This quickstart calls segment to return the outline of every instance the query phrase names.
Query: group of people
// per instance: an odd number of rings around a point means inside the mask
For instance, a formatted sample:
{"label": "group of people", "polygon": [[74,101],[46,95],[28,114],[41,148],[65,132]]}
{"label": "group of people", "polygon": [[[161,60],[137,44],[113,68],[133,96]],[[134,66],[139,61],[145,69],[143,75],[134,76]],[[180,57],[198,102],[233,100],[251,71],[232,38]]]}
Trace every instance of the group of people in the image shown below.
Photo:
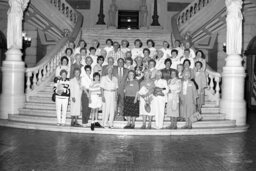
{"label": "group of people", "polygon": [[[167,41],[163,41],[163,46],[159,49],[155,49],[155,43],[152,39],[147,40],[145,48],[140,38],[134,41],[134,47],[130,48],[128,40],[122,40],[121,43],[106,39],[106,47],[101,47],[98,40],[94,40],[88,49],[86,41],[81,40],[76,47],[74,42],[70,42],[65,52],[60,61],[60,66],[57,66],[54,89],[54,94],[56,103],[57,121],[57,125],[65,125],[67,108],[69,103],[71,107],[71,126],[81,126],[90,127],[93,131],[95,127],[114,128],[113,123],[114,119],[118,119],[127,120],[127,125],[123,128],[128,129],[135,129],[135,121],[137,117],[142,116],[143,120],[142,129],[151,129],[153,116],[155,119],[155,124],[157,129],[165,128],[164,123],[164,119],[165,115],[170,117],[171,124],[166,128],[177,129],[177,123],[178,119],[184,119],[186,124],[183,128],[192,129],[192,121],[191,117],[195,113],[201,111],[201,108],[204,103],[205,89],[207,87],[206,64],[204,53],[200,50],[195,51],[191,46],[189,42],[182,43],[176,39],[174,47],[171,48]],[[77,120],[82,111],[82,125],[78,124]],[[102,121],[100,125],[98,113],[102,109]],[[91,124],[87,123],[91,116]]]}

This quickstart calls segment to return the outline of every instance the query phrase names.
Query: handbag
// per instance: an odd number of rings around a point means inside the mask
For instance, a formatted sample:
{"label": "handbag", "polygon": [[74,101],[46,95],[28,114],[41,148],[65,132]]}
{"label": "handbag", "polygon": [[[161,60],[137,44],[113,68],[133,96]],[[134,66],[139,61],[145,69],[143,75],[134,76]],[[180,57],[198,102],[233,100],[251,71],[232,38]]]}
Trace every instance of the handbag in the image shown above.
{"label": "handbag", "polygon": [[150,113],[151,112],[151,108],[149,103],[145,103],[144,107],[146,112]]}
{"label": "handbag", "polygon": [[53,93],[52,96],[52,101],[55,102],[56,100],[56,93]]}

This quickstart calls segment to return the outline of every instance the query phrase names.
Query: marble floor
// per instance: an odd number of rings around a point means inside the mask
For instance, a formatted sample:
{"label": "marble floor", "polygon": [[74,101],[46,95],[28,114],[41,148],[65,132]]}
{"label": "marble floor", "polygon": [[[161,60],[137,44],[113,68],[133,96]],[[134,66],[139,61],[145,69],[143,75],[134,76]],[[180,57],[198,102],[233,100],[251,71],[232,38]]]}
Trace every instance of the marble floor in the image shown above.
{"label": "marble floor", "polygon": [[78,134],[74,133],[64,133],[17,129],[0,127],[0,171],[11,170],[27,171],[49,170],[74,171],[79,170],[83,171],[98,170],[179,170],[191,171],[210,170],[216,171],[221,170],[256,170],[256,112],[251,111],[248,118],[249,130],[245,133],[222,135],[181,136],[129,136]]}

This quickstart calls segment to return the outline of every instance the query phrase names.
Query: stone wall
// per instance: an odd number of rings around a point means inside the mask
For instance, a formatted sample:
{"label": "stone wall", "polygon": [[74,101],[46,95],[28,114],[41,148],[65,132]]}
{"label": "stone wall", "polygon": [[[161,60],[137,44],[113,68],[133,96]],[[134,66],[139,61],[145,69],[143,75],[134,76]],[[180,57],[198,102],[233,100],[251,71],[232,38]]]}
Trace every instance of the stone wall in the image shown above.
{"label": "stone wall", "polygon": [[[167,31],[171,31],[171,17],[177,13],[178,12],[168,12],[167,9],[167,4],[168,2],[189,3],[193,1],[194,0],[158,0],[158,8],[159,22],[163,29]],[[99,10],[100,0],[91,0],[91,6],[89,10],[79,10],[79,12],[81,12],[84,17],[84,30],[89,29],[94,27],[98,19],[97,14],[98,16]],[[116,0],[116,3],[118,7],[118,9],[123,10],[139,10],[139,7],[141,3],[141,0]],[[149,26],[152,22],[152,18],[154,5],[154,0],[147,0],[146,3],[147,3],[148,13],[148,24]],[[113,0],[104,0],[104,5],[105,23],[109,22],[108,21],[108,13],[109,7],[112,1]]]}

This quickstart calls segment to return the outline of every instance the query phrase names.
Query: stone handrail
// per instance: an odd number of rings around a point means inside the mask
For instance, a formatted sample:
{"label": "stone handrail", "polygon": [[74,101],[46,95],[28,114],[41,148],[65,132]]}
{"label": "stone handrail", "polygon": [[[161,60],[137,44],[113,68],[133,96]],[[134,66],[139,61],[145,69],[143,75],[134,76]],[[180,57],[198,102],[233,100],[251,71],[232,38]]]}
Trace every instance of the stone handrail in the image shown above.
{"label": "stone handrail", "polygon": [[28,101],[30,96],[38,91],[37,90],[44,86],[44,85],[48,83],[47,79],[48,80],[50,80],[54,74],[55,70],[59,64],[59,63],[61,56],[65,54],[65,50],[69,42],[69,41],[73,41],[77,44],[80,39],[81,33],[81,29],[83,21],[83,16],[78,12],[75,13],[76,18],[75,21],[75,26],[70,35],[65,35],[68,37],[63,37],[56,45],[53,49],[53,50],[48,53],[38,62],[36,66],[31,68],[27,68],[25,72],[26,76],[26,96]]}
{"label": "stone handrail", "polygon": [[195,15],[205,7],[209,5],[208,4],[213,0],[195,0],[195,1],[189,4],[185,9],[181,11],[177,17],[177,24],[179,27],[184,24],[191,19]]}
{"label": "stone handrail", "polygon": [[59,11],[66,17],[71,21],[74,23],[76,23],[78,18],[78,14],[77,14],[76,10],[73,9],[66,1],[67,0],[50,0],[50,3]]}
{"label": "stone handrail", "polygon": [[207,98],[206,100],[210,101],[215,102],[215,106],[219,106],[220,98],[220,88],[221,78],[221,74],[215,71],[208,65],[207,64],[206,70],[208,81],[207,87],[205,91],[206,97]]}

